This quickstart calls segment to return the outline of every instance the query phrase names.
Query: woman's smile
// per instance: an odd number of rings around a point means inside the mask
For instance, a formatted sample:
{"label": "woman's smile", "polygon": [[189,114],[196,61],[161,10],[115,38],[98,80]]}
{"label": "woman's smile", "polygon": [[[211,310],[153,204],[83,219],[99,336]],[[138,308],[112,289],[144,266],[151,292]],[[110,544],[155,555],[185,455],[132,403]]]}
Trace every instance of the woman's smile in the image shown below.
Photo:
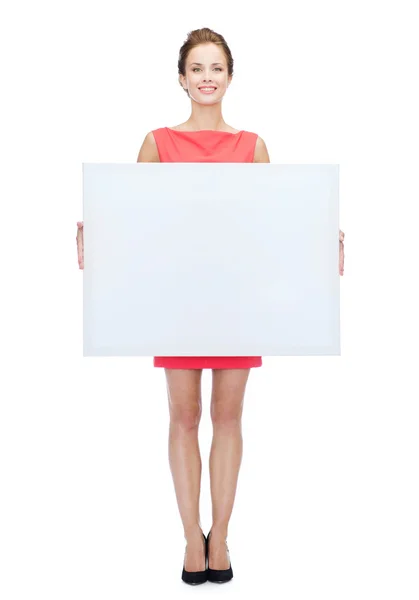
{"label": "woman's smile", "polygon": [[211,94],[215,92],[217,88],[213,87],[200,87],[202,88],[198,88],[201,93],[207,94]]}

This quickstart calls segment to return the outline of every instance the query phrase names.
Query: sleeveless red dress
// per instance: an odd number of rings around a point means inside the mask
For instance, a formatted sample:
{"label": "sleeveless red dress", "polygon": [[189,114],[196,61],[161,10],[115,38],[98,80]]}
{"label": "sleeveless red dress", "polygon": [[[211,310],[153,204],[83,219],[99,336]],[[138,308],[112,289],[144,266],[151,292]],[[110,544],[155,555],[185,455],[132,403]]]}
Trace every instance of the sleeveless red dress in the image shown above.
{"label": "sleeveless red dress", "polygon": [[[155,139],[159,155],[160,162],[247,162],[252,163],[254,159],[255,147],[258,135],[247,131],[241,131],[236,134],[217,130],[181,131],[164,127],[152,131]],[[220,369],[230,369],[260,367],[262,363],[262,357],[221,357],[217,356],[207,357],[154,357],[154,367],[160,367],[180,369],[201,369],[205,368]]]}

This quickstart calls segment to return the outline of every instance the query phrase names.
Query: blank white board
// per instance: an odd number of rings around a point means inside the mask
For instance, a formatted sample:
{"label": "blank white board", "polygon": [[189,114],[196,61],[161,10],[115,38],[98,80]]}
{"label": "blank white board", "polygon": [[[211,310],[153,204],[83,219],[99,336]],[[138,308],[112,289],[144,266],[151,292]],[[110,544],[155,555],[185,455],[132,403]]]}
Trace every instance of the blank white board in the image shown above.
{"label": "blank white board", "polygon": [[339,165],[291,165],[260,163],[137,163],[133,164],[83,163],[84,277],[83,286],[84,356],[239,356],[340,355],[339,204]]}

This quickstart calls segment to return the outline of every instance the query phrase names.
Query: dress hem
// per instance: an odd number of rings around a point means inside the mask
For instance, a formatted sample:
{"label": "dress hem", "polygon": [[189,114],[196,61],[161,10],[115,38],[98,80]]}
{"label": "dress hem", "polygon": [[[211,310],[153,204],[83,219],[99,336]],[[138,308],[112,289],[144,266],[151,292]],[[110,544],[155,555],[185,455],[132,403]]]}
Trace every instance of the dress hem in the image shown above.
{"label": "dress hem", "polygon": [[202,369],[206,368],[219,369],[224,369],[255,368],[262,366],[262,357],[181,357],[154,357],[153,363],[155,367],[171,368],[178,369]]}

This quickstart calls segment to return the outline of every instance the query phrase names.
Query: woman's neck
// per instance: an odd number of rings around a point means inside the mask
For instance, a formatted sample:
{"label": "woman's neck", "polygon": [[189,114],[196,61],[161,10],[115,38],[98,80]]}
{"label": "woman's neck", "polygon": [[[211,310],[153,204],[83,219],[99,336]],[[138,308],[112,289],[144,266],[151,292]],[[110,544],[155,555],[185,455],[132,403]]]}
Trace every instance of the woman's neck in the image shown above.
{"label": "woman's neck", "polygon": [[[187,128],[193,130],[222,130],[228,128],[228,127],[219,111],[213,114],[208,114],[212,111],[197,111],[192,110],[192,113],[190,117],[183,125]],[[202,114],[193,114],[199,112]],[[205,107],[206,109],[211,108],[209,107]]]}

